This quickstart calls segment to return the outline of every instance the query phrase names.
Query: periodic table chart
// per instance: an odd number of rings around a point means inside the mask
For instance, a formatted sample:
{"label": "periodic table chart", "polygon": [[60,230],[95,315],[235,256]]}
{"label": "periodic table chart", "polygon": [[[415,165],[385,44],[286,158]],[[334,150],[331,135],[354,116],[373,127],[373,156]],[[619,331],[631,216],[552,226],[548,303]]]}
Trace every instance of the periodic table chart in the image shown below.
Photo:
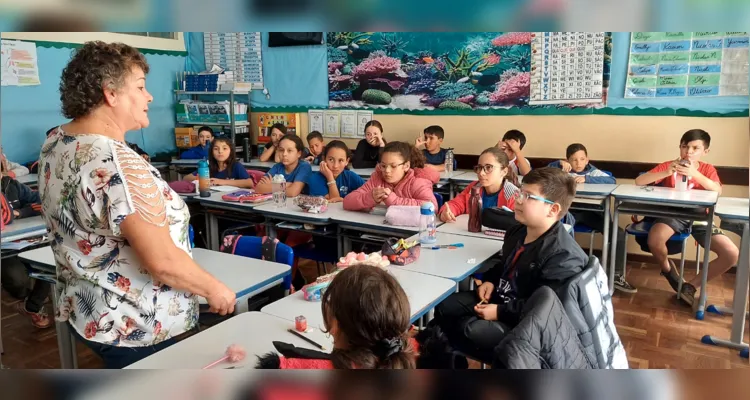
{"label": "periodic table chart", "polygon": [[598,103],[602,102],[605,32],[533,32],[532,37],[531,83],[529,104],[534,105],[555,104]]}
{"label": "periodic table chart", "polygon": [[263,89],[263,79],[261,45],[261,32],[242,32],[228,33],[204,32],[204,49],[206,66],[209,70],[213,63],[229,71],[234,71],[235,81],[244,82],[252,83],[252,89]]}
{"label": "periodic table chart", "polygon": [[748,32],[632,32],[631,37],[629,63],[624,98],[657,98],[680,97],[726,96],[748,96],[748,67],[749,37]]}

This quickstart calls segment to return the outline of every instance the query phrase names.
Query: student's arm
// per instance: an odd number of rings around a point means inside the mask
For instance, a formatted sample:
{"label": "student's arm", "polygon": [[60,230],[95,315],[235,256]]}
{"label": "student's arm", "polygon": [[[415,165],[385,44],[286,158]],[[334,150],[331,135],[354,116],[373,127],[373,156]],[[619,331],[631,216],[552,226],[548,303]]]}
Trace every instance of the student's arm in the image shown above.
{"label": "student's arm", "polygon": [[441,172],[445,171],[445,165],[443,164],[425,164],[425,168],[427,169],[427,168]]}
{"label": "student's arm", "polygon": [[343,209],[353,211],[369,210],[376,206],[376,204],[372,193],[375,186],[372,178],[355,191],[349,193],[343,200]]}
{"label": "student's arm", "polygon": [[275,146],[271,145],[272,146],[267,147],[260,156],[259,158],[261,162],[268,162],[271,158],[271,157],[275,155]]}
{"label": "student's arm", "polygon": [[516,161],[519,171],[520,176],[524,176],[530,172],[532,168],[531,167],[529,162],[524,156],[521,150],[520,150],[516,153],[517,161]]}
{"label": "student's arm", "polygon": [[188,174],[183,177],[183,180],[186,181],[190,182],[197,181],[198,179],[197,171],[191,174]]}
{"label": "student's arm", "polygon": [[180,158],[181,159],[187,160],[192,159],[202,159],[204,158],[202,150],[201,151],[200,146],[196,146],[196,147],[191,148],[181,153]]}
{"label": "student's arm", "polygon": [[367,156],[370,146],[364,138],[358,144],[352,157],[352,164],[353,168],[374,168],[378,162],[371,160],[367,159]]}
{"label": "student's arm", "polygon": [[211,179],[212,184],[221,185],[235,186],[235,187],[248,189],[254,187],[254,182],[248,173],[240,163],[236,161],[232,168],[232,175],[233,179]]}
{"label": "student's arm", "polygon": [[648,185],[654,183],[659,183],[663,180],[671,175],[675,172],[675,161],[670,161],[658,165],[648,172],[637,177],[636,178],[634,183],[639,186]]}
{"label": "student's arm", "polygon": [[287,183],[286,192],[288,197],[295,197],[301,194],[305,187],[306,183],[309,179],[312,174],[312,172],[310,164],[304,161],[300,161],[299,169],[292,183]]}
{"label": "student's arm", "polygon": [[585,183],[594,184],[616,184],[616,179],[608,174],[602,171],[597,168],[592,166],[592,170],[587,174],[585,176]]}
{"label": "student's arm", "polygon": [[24,218],[32,216],[40,215],[41,205],[40,207],[41,200],[38,192],[32,190],[27,186],[19,182],[17,184],[21,208],[18,210],[13,210],[19,212],[18,218]]}
{"label": "student's arm", "polygon": [[413,188],[411,194],[412,194],[412,198],[399,197],[395,192],[391,192],[386,198],[384,202],[386,206],[399,205],[416,206],[420,206],[427,201],[432,202],[436,210],[438,205],[433,192],[431,183],[424,179],[417,178],[412,184]]}
{"label": "student's arm", "polygon": [[708,172],[708,177],[700,173],[696,168],[692,167],[677,167],[677,172],[690,176],[706,190],[717,192],[720,196],[722,192],[722,186],[719,179],[717,171],[712,166]]}
{"label": "student's arm", "polygon": [[265,194],[272,193],[273,188],[272,187],[272,180],[271,175],[267,174],[263,176],[260,180],[255,186],[255,191],[258,193]]}
{"label": "student's arm", "polygon": [[449,201],[445,203],[441,209],[441,213],[448,205],[451,211],[454,216],[458,217],[458,216],[466,213],[467,209],[466,205],[472,189],[478,183],[476,182],[466,187],[462,192]]}

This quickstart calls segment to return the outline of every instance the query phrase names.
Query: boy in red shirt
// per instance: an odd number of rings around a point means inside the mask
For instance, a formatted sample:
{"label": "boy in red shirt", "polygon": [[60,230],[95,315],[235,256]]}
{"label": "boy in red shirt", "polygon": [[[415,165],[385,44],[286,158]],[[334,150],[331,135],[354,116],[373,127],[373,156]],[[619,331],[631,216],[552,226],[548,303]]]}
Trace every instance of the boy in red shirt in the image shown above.
{"label": "boy in red shirt", "polygon": [[[650,171],[636,178],[635,185],[655,184],[666,187],[675,188],[675,174],[688,176],[688,188],[692,190],[710,190],[721,194],[722,188],[717,172],[713,165],[699,161],[701,157],[709,152],[710,138],[708,133],[700,129],[695,129],[685,132],[680,141],[680,158],[657,165]],[[690,226],[690,221],[667,218],[656,218],[648,236],[648,247],[662,269],[661,274],[666,277],[673,289],[677,291],[680,276],[675,266],[668,258],[666,243],[675,232],[686,232]],[[724,273],[737,263],[739,255],[738,247],[718,229],[714,228],[711,233],[710,250],[718,256],[708,265],[708,281]],[[692,281],[684,284],[680,298],[692,307],[697,289],[701,283],[701,276],[697,275]],[[698,244],[702,246],[707,232],[706,225],[694,225],[691,234]]]}

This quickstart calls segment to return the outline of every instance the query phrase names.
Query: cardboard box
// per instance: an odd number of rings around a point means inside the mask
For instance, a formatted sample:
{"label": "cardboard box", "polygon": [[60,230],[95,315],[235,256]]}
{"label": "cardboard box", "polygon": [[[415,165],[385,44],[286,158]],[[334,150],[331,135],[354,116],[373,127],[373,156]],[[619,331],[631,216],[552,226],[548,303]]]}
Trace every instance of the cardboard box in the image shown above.
{"label": "cardboard box", "polygon": [[193,147],[198,145],[199,141],[197,133],[197,129],[193,127],[179,127],[174,129],[175,133],[176,146],[179,148],[185,149]]}

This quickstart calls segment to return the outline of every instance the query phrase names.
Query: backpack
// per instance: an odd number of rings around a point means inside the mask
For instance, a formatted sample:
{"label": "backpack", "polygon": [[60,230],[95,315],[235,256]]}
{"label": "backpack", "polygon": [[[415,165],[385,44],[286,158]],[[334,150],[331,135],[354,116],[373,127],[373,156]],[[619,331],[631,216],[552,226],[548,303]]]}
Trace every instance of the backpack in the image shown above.
{"label": "backpack", "polygon": [[0,230],[4,230],[4,226],[11,224],[13,219],[13,209],[9,204],[4,194],[0,193],[0,205],[1,211],[0,226]]}

